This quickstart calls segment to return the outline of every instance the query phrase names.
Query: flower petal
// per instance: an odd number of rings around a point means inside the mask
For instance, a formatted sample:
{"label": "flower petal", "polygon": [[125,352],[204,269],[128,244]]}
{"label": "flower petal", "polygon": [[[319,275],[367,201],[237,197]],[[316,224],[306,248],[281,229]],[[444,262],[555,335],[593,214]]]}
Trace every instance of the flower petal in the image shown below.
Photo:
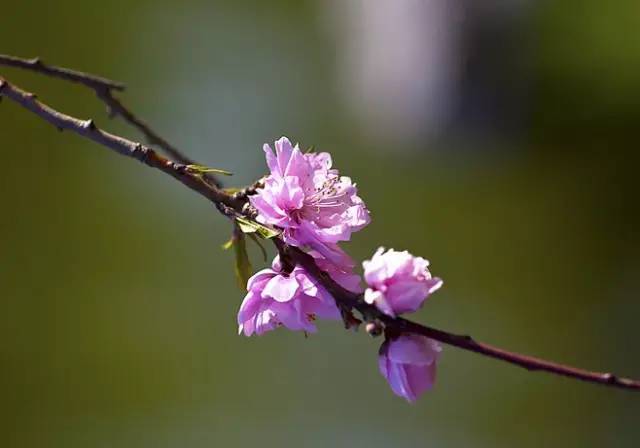
{"label": "flower petal", "polygon": [[386,299],[384,293],[368,288],[365,291],[364,298],[366,303],[374,305],[382,312],[392,317],[396,317],[394,310]]}
{"label": "flower petal", "polygon": [[299,285],[297,279],[293,276],[288,277],[281,275],[276,275],[266,283],[262,291],[262,298],[270,298],[278,302],[288,302],[294,298],[299,289]]}
{"label": "flower petal", "polygon": [[428,365],[434,363],[437,359],[441,351],[440,345],[435,341],[420,335],[408,334],[399,337],[391,341],[388,350],[388,357],[395,363],[401,363],[419,365]]}

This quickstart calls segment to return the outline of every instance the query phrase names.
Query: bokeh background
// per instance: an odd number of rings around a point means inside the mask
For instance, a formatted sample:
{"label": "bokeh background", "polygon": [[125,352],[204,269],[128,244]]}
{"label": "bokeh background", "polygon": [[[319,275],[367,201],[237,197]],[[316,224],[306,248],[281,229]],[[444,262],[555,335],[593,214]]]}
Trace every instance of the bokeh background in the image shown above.
{"label": "bokeh background", "polygon": [[[416,317],[421,321],[515,350],[585,367],[640,377],[638,337],[640,258],[638,183],[638,123],[640,119],[640,6],[637,1],[482,1],[442,0],[282,2],[190,1],[3,1],[0,52],[32,57],[126,81],[129,90],[120,97],[197,161],[237,173],[228,183],[243,186],[266,172],[260,145],[282,136],[333,154],[337,167],[357,181],[374,217],[370,227],[356,235],[347,247],[358,260],[368,257],[380,244],[429,257],[435,274],[445,278],[445,286]],[[376,369],[377,339],[344,332],[338,323],[325,323],[313,337],[280,331],[250,340],[236,335],[235,313],[243,296],[232,275],[232,254],[219,249],[229,236],[229,224],[205,201],[171,179],[68,133],[60,133],[6,100],[0,106],[2,173],[0,177],[0,445],[7,447],[328,447],[637,447],[640,442],[640,395],[518,369],[448,347],[443,354],[436,387],[413,406],[394,396]],[[110,120],[92,94],[80,87],[1,67],[0,73],[56,107],[130,137],[141,138],[119,120]],[[255,267],[264,265],[257,252],[251,252]]]}

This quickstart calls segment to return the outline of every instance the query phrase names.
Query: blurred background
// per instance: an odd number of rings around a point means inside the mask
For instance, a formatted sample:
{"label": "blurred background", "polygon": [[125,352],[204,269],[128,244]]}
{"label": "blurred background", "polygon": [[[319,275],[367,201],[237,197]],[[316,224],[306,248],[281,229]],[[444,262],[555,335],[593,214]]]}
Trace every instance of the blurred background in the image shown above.
{"label": "blurred background", "polygon": [[[640,118],[640,4],[636,1],[497,1],[445,0],[269,2],[139,0],[90,1],[3,1],[0,51],[95,73],[127,82],[123,100],[197,161],[237,173],[227,182],[243,186],[266,172],[261,146],[285,134],[305,147],[332,152],[336,166],[357,181],[374,221],[347,246],[356,259],[365,259],[381,244],[430,258],[434,273],[444,278],[445,286],[415,318],[510,349],[584,367],[639,378],[638,336],[640,257],[637,123]],[[637,447],[640,439],[640,395],[518,369],[452,348],[444,349],[436,387],[413,406],[394,396],[377,370],[376,355],[380,340],[345,332],[338,323],[325,324],[310,338],[280,330],[252,340],[237,336],[235,315],[244,293],[234,285],[232,254],[219,248],[229,238],[229,224],[205,201],[166,176],[68,133],[60,133],[9,101],[0,104],[1,157],[0,282],[0,445],[8,447],[214,447],[219,446],[344,447]],[[110,120],[91,93],[81,87],[2,67],[0,73],[53,106],[134,139],[142,138],[119,120]],[[257,252],[251,252],[255,268],[264,265]]]}

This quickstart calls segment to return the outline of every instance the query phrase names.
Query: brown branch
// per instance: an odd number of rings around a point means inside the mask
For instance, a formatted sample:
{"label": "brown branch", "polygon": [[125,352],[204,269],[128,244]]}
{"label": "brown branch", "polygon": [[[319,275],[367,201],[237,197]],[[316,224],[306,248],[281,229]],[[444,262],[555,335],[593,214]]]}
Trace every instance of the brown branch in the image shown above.
{"label": "brown branch", "polygon": [[241,201],[248,201],[248,197],[251,195],[256,194],[257,190],[264,187],[264,183],[266,178],[266,175],[251,184],[243,188],[238,190],[233,193],[233,197]]}
{"label": "brown branch", "polygon": [[152,149],[143,145],[109,133],[98,128],[92,120],[81,120],[62,113],[37,100],[35,95],[19,88],[0,77],[0,95],[9,98],[26,109],[34,113],[60,130],[70,130],[81,136],[100,144],[122,155],[134,158],[173,177],[189,188],[197,192],[217,205],[222,204],[234,208],[239,206],[238,201],[232,197],[206,181],[201,174],[191,171],[187,165],[174,162],[160,155]]}
{"label": "brown branch", "polygon": [[[196,163],[152,129],[144,120],[137,116],[118,99],[113,94],[113,90],[122,91],[126,88],[124,84],[101,77],[82,72],[49,65],[43,62],[40,58],[26,59],[0,54],[0,65],[4,65],[32,71],[83,85],[93,90],[98,98],[106,105],[110,117],[119,116],[143,134],[149,144],[156,145],[177,162],[186,165],[192,165]],[[214,176],[209,173],[204,173],[205,179],[217,187],[221,187],[221,182]]]}
{"label": "brown branch", "polygon": [[392,318],[379,311],[376,307],[365,302],[362,294],[357,294],[347,290],[338,284],[328,275],[317,266],[312,256],[295,247],[289,246],[279,240],[274,240],[280,253],[290,258],[293,262],[302,266],[313,276],[329,291],[339,304],[358,310],[367,321],[382,321],[386,330],[396,334],[403,333],[411,333],[423,335],[443,343],[522,367],[530,371],[543,371],[554,374],[568,377],[587,382],[626,389],[640,391],[640,381],[619,377],[611,373],[594,372],[560,364],[529,356],[511,352],[486,344],[478,342],[468,335],[459,335],[425,326],[403,318]]}
{"label": "brown branch", "polygon": [[[470,336],[454,334],[426,326],[401,318],[393,319],[387,316],[379,316],[385,324],[401,332],[420,334],[439,341],[459,348],[525,368],[530,371],[542,371],[583,381],[593,383],[625,389],[640,391],[640,381],[621,377],[611,373],[595,372],[561,364],[526,355],[510,352],[494,346],[477,341]],[[371,306],[365,303],[367,307]]]}
{"label": "brown branch", "polygon": [[[413,333],[422,335],[459,348],[525,368],[531,371],[542,371],[587,382],[630,390],[640,390],[640,381],[619,377],[610,373],[593,372],[507,351],[475,340],[469,336],[455,334],[422,325],[403,318],[392,318],[383,314],[376,307],[366,303],[362,295],[346,290],[338,284],[325,272],[317,266],[312,256],[295,247],[288,245],[278,238],[272,238],[281,255],[302,266],[324,286],[332,295],[341,309],[357,309],[368,322],[383,322],[386,332],[395,333]],[[0,97],[5,96],[37,115],[61,130],[70,130],[84,137],[109,148],[120,154],[136,159],[173,177],[186,186],[202,195],[214,203],[220,212],[232,219],[241,214],[244,198],[235,198],[205,181],[202,176],[189,170],[187,166],[166,159],[147,147],[101,130],[90,120],[84,121],[61,113],[38,101],[33,94],[23,91],[0,77]]]}
{"label": "brown branch", "polygon": [[53,77],[84,85],[95,90],[102,89],[123,91],[125,88],[125,84],[98,76],[60,67],[51,66],[43,62],[40,58],[26,59],[0,54],[0,65],[4,65],[37,72]]}

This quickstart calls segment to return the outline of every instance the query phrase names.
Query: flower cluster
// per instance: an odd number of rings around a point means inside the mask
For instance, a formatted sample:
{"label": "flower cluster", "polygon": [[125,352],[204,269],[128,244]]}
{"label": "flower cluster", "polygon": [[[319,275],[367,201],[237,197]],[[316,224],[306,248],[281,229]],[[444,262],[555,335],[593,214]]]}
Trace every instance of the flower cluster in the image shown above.
{"label": "flower cluster", "polygon": [[[261,188],[248,198],[256,213],[256,221],[280,229],[283,242],[302,249],[315,258],[316,265],[342,287],[355,293],[363,293],[366,302],[377,307],[380,312],[392,317],[418,310],[431,293],[440,288],[442,281],[430,275],[427,260],[402,252],[380,248],[371,259],[363,262],[366,291],[360,286],[361,278],[353,272],[355,264],[338,243],[350,240],[352,234],[370,223],[370,215],[353,182],[333,168],[329,153],[303,153],[286,138],[275,141],[275,151],[268,145],[263,146],[270,172]],[[238,313],[239,332],[247,336],[260,335],[281,326],[293,331],[316,332],[316,319],[340,320],[342,315],[334,299],[318,280],[301,266],[291,266],[277,255],[270,268],[259,271],[250,278],[247,285],[247,294]],[[422,393],[430,388],[435,380],[436,364],[441,348],[436,341],[415,334],[392,334],[388,331],[379,352],[379,369],[390,385],[394,393],[412,402]]]}

